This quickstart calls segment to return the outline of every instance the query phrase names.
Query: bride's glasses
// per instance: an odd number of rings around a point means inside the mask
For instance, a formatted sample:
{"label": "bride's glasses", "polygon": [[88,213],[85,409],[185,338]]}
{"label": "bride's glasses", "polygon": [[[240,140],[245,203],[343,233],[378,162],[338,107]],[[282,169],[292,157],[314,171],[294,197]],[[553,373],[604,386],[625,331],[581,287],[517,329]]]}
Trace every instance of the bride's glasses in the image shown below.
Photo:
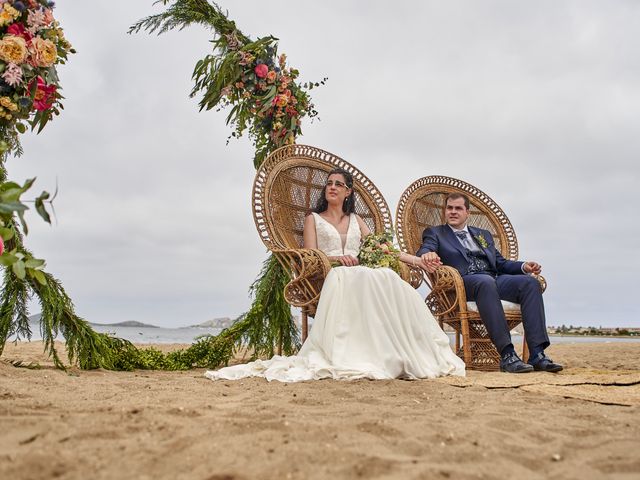
{"label": "bride's glasses", "polygon": [[333,181],[332,180],[328,180],[326,184],[327,187],[331,187],[334,186],[337,188],[345,188],[347,187],[345,183],[342,182],[337,180]]}

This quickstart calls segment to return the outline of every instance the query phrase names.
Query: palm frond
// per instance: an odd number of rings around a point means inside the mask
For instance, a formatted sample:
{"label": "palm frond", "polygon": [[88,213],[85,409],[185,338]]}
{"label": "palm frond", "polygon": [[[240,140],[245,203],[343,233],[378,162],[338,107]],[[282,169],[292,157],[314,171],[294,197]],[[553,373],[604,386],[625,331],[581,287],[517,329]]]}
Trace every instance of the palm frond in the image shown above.
{"label": "palm frond", "polygon": [[239,31],[233,21],[228,19],[228,15],[221,10],[219,6],[215,3],[204,0],[159,0],[153,4],[161,3],[165,5],[173,3],[167,10],[162,13],[143,18],[131,26],[128,32],[129,34],[143,32],[162,34],[174,29],[182,30],[193,24],[198,24],[213,30],[220,35],[234,34],[244,43],[251,41]]}
{"label": "palm frond", "polygon": [[29,298],[29,291],[27,282],[21,281],[11,273],[10,269],[5,267],[2,288],[0,295],[0,354],[2,354],[6,342],[9,336],[16,335],[14,336],[30,339],[32,334],[29,323],[27,306]]}

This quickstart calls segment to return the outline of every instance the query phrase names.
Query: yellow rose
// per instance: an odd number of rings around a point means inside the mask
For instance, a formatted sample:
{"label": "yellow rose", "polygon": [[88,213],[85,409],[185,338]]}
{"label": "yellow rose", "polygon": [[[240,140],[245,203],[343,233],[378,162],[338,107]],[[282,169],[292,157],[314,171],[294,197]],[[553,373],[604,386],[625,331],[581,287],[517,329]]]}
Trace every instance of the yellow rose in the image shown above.
{"label": "yellow rose", "polygon": [[0,42],[0,59],[1,59],[8,63],[20,64],[24,62],[28,51],[25,40],[21,37],[10,35],[6,35]]}
{"label": "yellow rose", "polygon": [[17,105],[14,104],[9,97],[5,96],[1,97],[0,98],[0,105],[5,108],[11,110],[13,110],[17,109]]}
{"label": "yellow rose", "polygon": [[0,26],[5,26],[10,24],[16,19],[20,16],[20,12],[7,3],[3,5],[2,11],[0,11]]}
{"label": "yellow rose", "polygon": [[57,55],[57,50],[55,44],[49,40],[46,40],[39,37],[34,37],[31,41],[30,51],[32,58],[32,62],[34,66],[45,67],[51,66],[56,61]]}

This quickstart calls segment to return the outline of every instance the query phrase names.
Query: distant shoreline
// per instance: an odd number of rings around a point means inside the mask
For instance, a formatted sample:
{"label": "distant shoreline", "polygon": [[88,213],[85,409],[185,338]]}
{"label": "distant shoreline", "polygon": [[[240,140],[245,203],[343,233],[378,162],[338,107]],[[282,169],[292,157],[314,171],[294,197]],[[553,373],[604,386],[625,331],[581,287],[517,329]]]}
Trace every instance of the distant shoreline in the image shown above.
{"label": "distant shoreline", "polygon": [[162,328],[155,325],[142,323],[137,321],[124,321],[122,322],[113,323],[107,324],[90,322],[91,325],[99,326],[104,327],[123,327],[146,328]]}
{"label": "distant shoreline", "polygon": [[616,335],[584,334],[571,334],[553,333],[549,333],[550,336],[565,337],[582,337],[605,338],[638,338],[640,341],[640,335]]}

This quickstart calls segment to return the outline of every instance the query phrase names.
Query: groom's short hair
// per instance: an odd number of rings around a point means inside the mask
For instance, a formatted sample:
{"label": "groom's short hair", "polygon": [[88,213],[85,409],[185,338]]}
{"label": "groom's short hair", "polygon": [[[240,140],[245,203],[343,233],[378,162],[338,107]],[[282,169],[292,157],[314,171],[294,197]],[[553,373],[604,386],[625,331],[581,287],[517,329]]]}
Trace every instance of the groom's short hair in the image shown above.
{"label": "groom's short hair", "polygon": [[471,209],[470,208],[470,204],[469,199],[466,195],[459,193],[456,192],[448,194],[445,200],[445,208],[449,200],[456,200],[461,198],[464,200],[464,204],[467,210]]}

